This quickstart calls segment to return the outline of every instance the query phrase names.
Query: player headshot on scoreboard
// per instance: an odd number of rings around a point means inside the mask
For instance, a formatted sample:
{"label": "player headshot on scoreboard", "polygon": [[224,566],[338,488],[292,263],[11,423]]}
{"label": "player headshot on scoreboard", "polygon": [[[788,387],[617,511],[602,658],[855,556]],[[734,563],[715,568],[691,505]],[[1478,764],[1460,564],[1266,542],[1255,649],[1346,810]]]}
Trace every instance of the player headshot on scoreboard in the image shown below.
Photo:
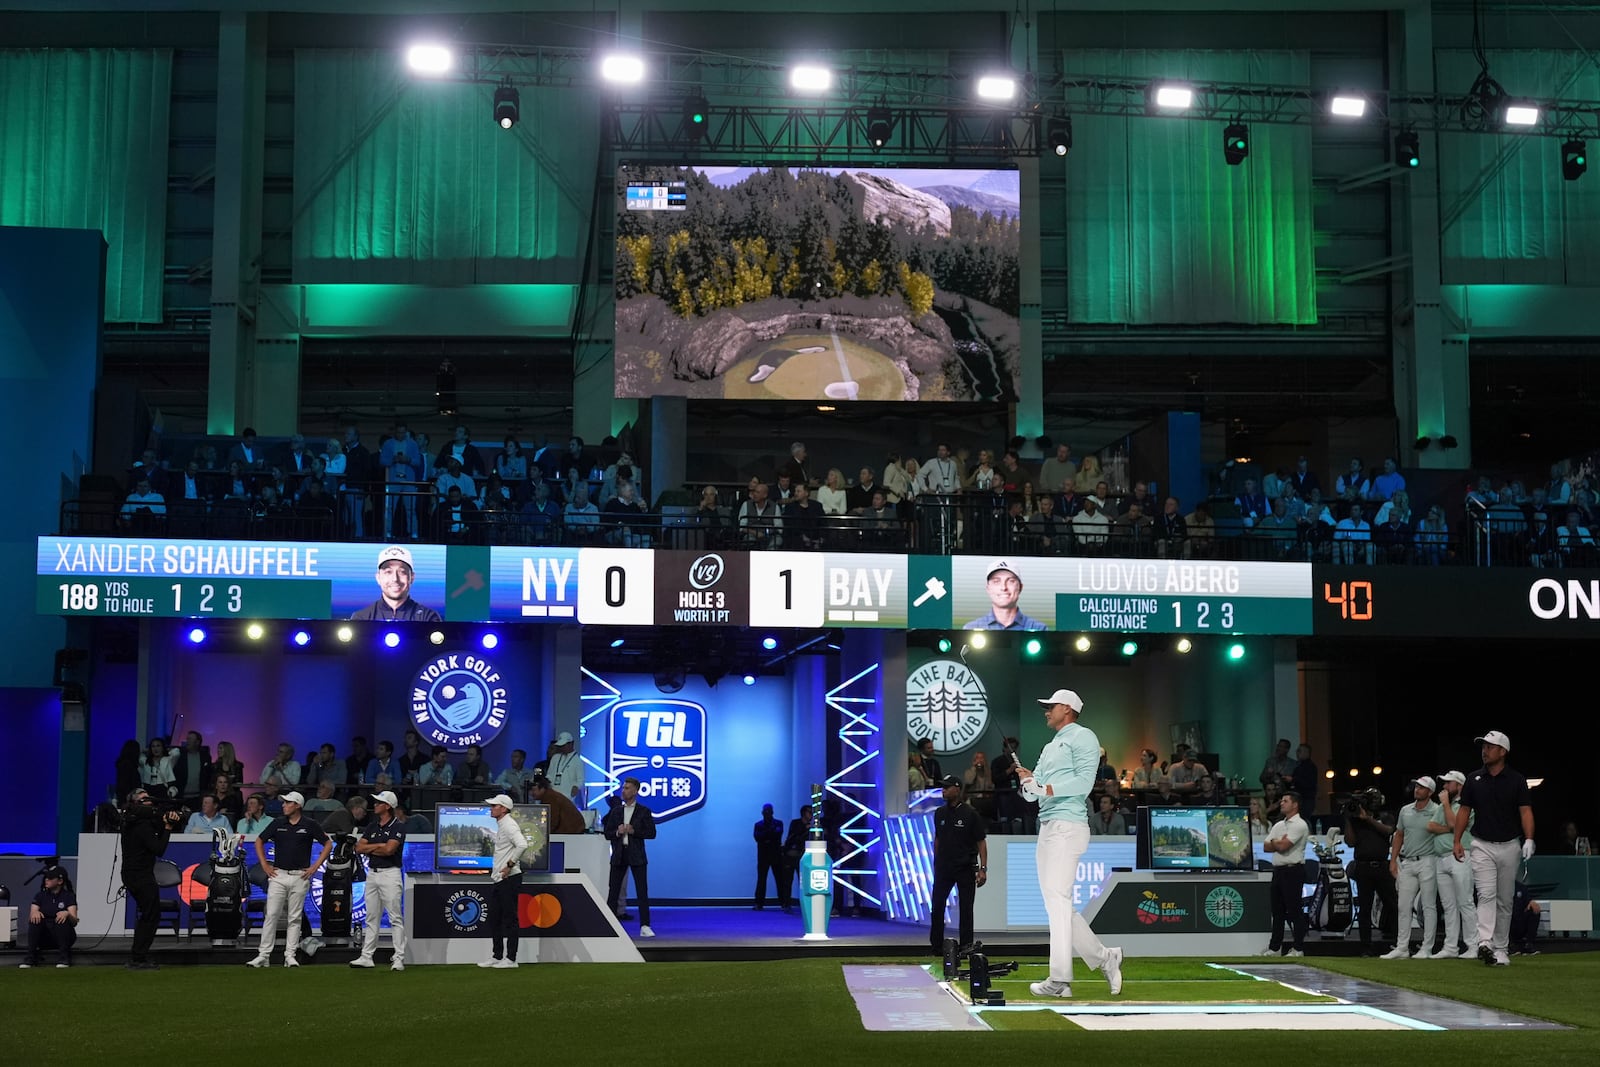
{"label": "player headshot on scoreboard", "polygon": [[964,624],[963,630],[1005,630],[1042,631],[1048,628],[1045,624],[1022,613],[1019,607],[1023,584],[1016,567],[1009,560],[997,559],[990,564],[987,571],[986,590],[992,609],[986,614]]}
{"label": "player headshot on scoreboard", "polygon": [[402,546],[387,546],[379,552],[376,579],[381,596],[370,605],[357,611],[351,616],[352,620],[438,622],[443,620],[438,612],[411,599],[410,593],[415,577],[413,557],[409,549]]}

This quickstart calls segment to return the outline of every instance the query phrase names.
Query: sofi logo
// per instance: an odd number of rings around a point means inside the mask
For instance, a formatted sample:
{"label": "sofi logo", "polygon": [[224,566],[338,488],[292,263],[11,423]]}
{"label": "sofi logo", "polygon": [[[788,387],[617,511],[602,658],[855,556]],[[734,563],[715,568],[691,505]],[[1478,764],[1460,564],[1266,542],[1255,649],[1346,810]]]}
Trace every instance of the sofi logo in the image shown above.
{"label": "sofi logo", "polygon": [[633,777],[640,781],[639,795],[660,822],[702,807],[706,797],[706,711],[702,705],[686,700],[640,699],[619,701],[610,709],[608,770],[615,779]]}

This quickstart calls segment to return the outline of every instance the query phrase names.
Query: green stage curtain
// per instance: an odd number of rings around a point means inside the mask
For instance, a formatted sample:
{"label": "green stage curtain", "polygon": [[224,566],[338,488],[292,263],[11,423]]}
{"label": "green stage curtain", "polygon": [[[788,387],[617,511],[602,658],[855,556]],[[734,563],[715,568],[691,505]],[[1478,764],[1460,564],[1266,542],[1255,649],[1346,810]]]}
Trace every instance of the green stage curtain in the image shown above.
{"label": "green stage curtain", "polygon": [[[1074,114],[1074,146],[1066,161],[1068,308],[1071,321],[1086,323],[1153,324],[1178,323],[1307,324],[1317,321],[1311,192],[1311,131],[1308,127],[1251,125],[1248,161],[1228,167],[1223,159],[1223,120],[1098,116]],[[1308,85],[1309,59],[1305,52],[1179,52],[1090,50],[1065,52],[1062,72],[1118,80],[1193,79],[1232,84]]]}
{"label": "green stage curtain", "polygon": [[[1580,181],[1563,181],[1561,145],[1568,135],[1556,133],[1498,135],[1447,133],[1440,137],[1438,167],[1442,279],[1448,284],[1531,284],[1600,285],[1600,167]],[[1488,53],[1490,73],[1514,98],[1588,100],[1600,99],[1600,71],[1579,51],[1511,50]],[[1480,72],[1477,61],[1468,50],[1441,50],[1436,53],[1436,83],[1441,94],[1464,94]]]}
{"label": "green stage curtain", "polygon": [[[491,121],[494,85],[411,77],[403,68],[403,58],[392,52],[305,50],[296,52],[293,270],[296,283],[401,283],[441,285],[578,281],[593,219],[600,126],[599,102],[593,90],[521,86],[521,123],[507,132]],[[612,211],[609,174],[602,208]]]}
{"label": "green stage curtain", "polygon": [[100,230],[108,243],[105,320],[154,323],[162,321],[171,62],[170,50],[0,50],[0,225]]}

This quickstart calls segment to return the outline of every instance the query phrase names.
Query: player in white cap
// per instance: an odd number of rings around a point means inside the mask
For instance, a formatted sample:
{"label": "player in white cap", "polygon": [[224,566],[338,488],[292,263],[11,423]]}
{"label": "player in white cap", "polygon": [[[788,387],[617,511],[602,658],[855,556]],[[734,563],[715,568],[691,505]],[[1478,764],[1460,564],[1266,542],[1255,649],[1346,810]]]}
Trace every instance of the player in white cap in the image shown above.
{"label": "player in white cap", "polygon": [[492,959],[480,962],[479,967],[513,969],[517,967],[518,933],[520,926],[518,903],[522,881],[521,857],[528,843],[519,825],[511,814],[515,802],[507,794],[497,794],[486,801],[497,826],[493,841],[494,852],[490,906],[490,923],[492,930]]}
{"label": "player in white cap", "polygon": [[1506,734],[1495,729],[1477,738],[1485,765],[1470,774],[1463,789],[1454,827],[1454,856],[1459,860],[1467,856],[1463,839],[1470,813],[1475,817],[1470,862],[1477,891],[1477,956],[1488,965],[1509,966],[1510,926],[1518,862],[1531,859],[1534,853],[1534,820],[1527,778],[1507,765],[1510,742]]}
{"label": "player in white cap", "polygon": [[442,622],[439,612],[422,605],[409,597],[414,580],[414,563],[411,551],[404,546],[392,545],[384,548],[379,552],[376,579],[381,596],[372,604],[351,615],[352,620]]}
{"label": "player in white cap", "polygon": [[[1397,933],[1395,947],[1383,959],[1431,959],[1437,928],[1437,911],[1435,907],[1437,865],[1435,835],[1449,834],[1452,828],[1443,823],[1440,805],[1433,800],[1436,784],[1430,776],[1421,776],[1412,782],[1414,802],[1401,808],[1397,817],[1396,830],[1391,840],[1390,870],[1397,883]],[[1410,937],[1414,904],[1421,895],[1424,931],[1420,949],[1413,957],[1410,952]]]}
{"label": "player in white cap", "polygon": [[371,794],[377,817],[375,824],[368,828],[355,846],[356,853],[367,856],[368,872],[365,891],[366,915],[364,938],[359,956],[350,962],[351,968],[373,968],[382,913],[388,913],[394,950],[391,971],[404,971],[406,936],[403,914],[402,856],[406,835],[403,822],[394,815],[399,802],[397,796],[389,790]]}
{"label": "player in white cap", "polygon": [[1085,702],[1075,691],[1060,689],[1037,702],[1044,707],[1045,722],[1054,735],[1044,748],[1034,769],[1017,766],[1023,795],[1039,802],[1039,829],[1036,859],[1041,892],[1048,917],[1051,937],[1049,978],[1029,987],[1036,996],[1070,997],[1074,950],[1090,967],[1104,971],[1113,996],[1121,993],[1122,949],[1105,947],[1073,905],[1077,868],[1091,838],[1086,804],[1100,763],[1100,746],[1095,734],[1077,723]]}
{"label": "player in white cap", "polygon": [[1017,567],[1008,559],[996,559],[990,563],[987,572],[986,591],[992,607],[988,613],[965,624],[963,630],[1005,630],[1042,631],[1047,628],[1045,624],[1022,613],[1018,605],[1023,586]]}
{"label": "player in white cap", "polygon": [[[1453,853],[1453,833],[1435,836],[1437,889],[1444,913],[1445,940],[1442,950],[1434,956],[1439,959],[1455,959],[1463,953],[1461,935],[1469,932],[1475,923],[1473,878],[1469,858],[1457,859]],[[1466,780],[1465,775],[1456,769],[1443,774],[1439,797],[1441,808],[1441,822],[1454,829],[1459,806],[1459,797]],[[1469,810],[1467,831],[1462,834],[1462,846],[1470,855],[1473,818]]]}

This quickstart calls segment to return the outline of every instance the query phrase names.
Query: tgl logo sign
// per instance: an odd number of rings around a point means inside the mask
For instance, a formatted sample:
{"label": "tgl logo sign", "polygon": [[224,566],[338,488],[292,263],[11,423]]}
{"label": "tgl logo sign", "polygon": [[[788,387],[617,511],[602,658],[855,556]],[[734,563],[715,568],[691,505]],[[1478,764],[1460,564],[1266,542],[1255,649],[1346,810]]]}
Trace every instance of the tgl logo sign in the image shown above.
{"label": "tgl logo sign", "polygon": [[610,709],[608,768],[613,778],[636,777],[640,783],[640,794],[660,822],[702,807],[706,797],[706,712],[704,706],[685,700],[641,699],[620,701]]}

